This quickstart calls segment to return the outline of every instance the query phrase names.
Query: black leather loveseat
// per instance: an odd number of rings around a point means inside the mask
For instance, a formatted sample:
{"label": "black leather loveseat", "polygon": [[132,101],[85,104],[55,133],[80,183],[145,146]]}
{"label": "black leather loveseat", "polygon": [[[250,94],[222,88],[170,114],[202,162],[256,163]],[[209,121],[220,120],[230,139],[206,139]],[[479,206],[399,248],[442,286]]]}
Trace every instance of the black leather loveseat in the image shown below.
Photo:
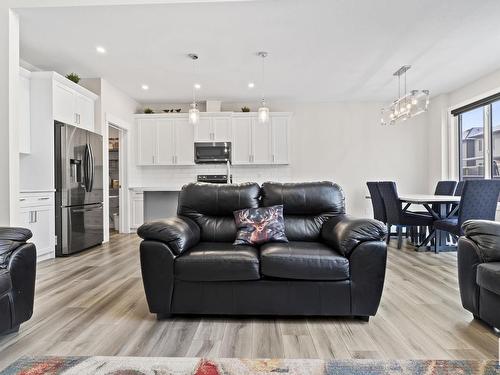
{"label": "black leather loveseat", "polygon": [[[178,217],[144,224],[137,231],[143,239],[140,248],[142,274],[149,310],[160,318],[175,314],[209,314],[357,316],[367,320],[376,313],[382,293],[386,266],[385,226],[376,220],[350,218],[345,215],[344,196],[340,186],[330,182],[292,184],[264,183],[261,188],[257,183],[231,184],[214,184],[196,183],[185,185],[179,195]],[[256,248],[250,246],[232,245],[237,232],[232,211],[244,208],[279,205],[284,205],[285,230],[289,243],[268,243]]]}
{"label": "black leather loveseat", "polygon": [[25,243],[32,235],[30,230],[22,228],[18,228],[0,227],[0,334],[17,331],[20,324],[30,319],[32,315],[33,311],[36,265],[36,251],[34,243]]}
{"label": "black leather loveseat", "polygon": [[458,273],[461,298],[463,306],[473,314],[475,318],[479,319],[500,330],[500,223],[486,220],[468,220],[461,226],[465,235],[458,240]]}

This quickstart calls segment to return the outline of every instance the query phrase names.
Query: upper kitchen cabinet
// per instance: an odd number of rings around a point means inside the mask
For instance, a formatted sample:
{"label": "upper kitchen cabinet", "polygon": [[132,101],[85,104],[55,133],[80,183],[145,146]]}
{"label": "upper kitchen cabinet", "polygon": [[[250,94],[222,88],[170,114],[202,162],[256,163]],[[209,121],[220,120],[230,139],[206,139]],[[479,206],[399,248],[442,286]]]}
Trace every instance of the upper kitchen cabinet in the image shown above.
{"label": "upper kitchen cabinet", "polygon": [[54,119],[61,122],[88,130],[94,131],[95,127],[94,121],[95,103],[98,97],[88,90],[55,73],[53,75],[53,109]]}
{"label": "upper kitchen cabinet", "polygon": [[138,115],[137,122],[138,147],[137,158],[137,165],[141,166],[158,165],[194,165],[194,126],[188,122],[187,114],[177,115],[171,116],[165,115]]}
{"label": "upper kitchen cabinet", "polygon": [[202,112],[199,123],[195,125],[195,132],[194,136],[196,142],[230,142],[232,137],[231,134],[231,114],[218,113],[214,114],[210,113],[204,114]]}
{"label": "upper kitchen cabinet", "polygon": [[19,83],[20,83],[19,88],[18,113],[19,117],[19,152],[25,154],[29,154],[31,147],[31,113],[30,102],[31,104],[30,95],[31,88],[30,77],[31,73],[23,68],[20,68]]}
{"label": "upper kitchen cabinet", "polygon": [[270,122],[264,123],[260,123],[256,113],[246,113],[244,114],[234,114],[232,124],[232,132],[233,136],[232,147],[232,163],[236,165],[245,164],[265,165],[274,164],[289,164],[289,129],[291,118],[290,113],[270,113]]}

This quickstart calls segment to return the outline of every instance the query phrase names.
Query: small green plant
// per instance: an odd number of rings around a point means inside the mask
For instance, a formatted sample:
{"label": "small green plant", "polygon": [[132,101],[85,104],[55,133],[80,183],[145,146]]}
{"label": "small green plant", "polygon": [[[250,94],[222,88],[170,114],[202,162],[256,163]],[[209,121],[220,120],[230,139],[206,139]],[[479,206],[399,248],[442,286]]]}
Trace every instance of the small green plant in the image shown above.
{"label": "small green plant", "polygon": [[66,78],[77,84],[79,83],[80,79],[80,77],[75,73],[73,72],[71,73],[67,75],[66,74]]}
{"label": "small green plant", "polygon": [[145,114],[153,114],[154,112],[151,108],[147,107],[149,108],[145,108],[144,111]]}
{"label": "small green plant", "polygon": [[250,112],[250,108],[246,106],[245,106],[241,108],[241,111],[244,112]]}

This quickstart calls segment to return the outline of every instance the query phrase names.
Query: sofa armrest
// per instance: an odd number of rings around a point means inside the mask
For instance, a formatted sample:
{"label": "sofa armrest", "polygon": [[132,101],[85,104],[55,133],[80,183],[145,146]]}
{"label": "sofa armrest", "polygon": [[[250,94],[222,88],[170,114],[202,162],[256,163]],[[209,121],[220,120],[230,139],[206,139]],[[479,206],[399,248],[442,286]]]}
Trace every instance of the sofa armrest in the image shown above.
{"label": "sofa armrest", "polygon": [[12,294],[11,294],[14,313],[12,321],[12,327],[16,326],[30,319],[32,315],[33,311],[35,287],[36,269],[36,249],[34,243],[24,243],[13,251],[10,257],[7,269],[10,274],[12,286]]}
{"label": "sofa armrest", "polygon": [[144,240],[161,242],[167,245],[176,256],[197,244],[200,239],[200,228],[195,222],[188,218],[184,217],[175,217],[173,218],[165,219],[146,223],[139,227],[137,233]]}
{"label": "sofa armrest", "polygon": [[29,229],[25,228],[17,227],[0,227],[0,240],[4,240],[21,242],[25,242],[31,238],[32,237],[32,233]]}
{"label": "sofa armrest", "polygon": [[468,220],[463,223],[462,227],[465,237],[475,243],[477,253],[482,262],[495,262],[500,261],[500,223],[486,220]]}
{"label": "sofa armrest", "polygon": [[459,237],[457,255],[458,271],[458,275],[460,294],[463,307],[475,315],[479,315],[479,287],[477,283],[477,271],[478,265],[482,263],[482,261],[479,255],[479,250],[477,244],[469,238],[463,237]]}
{"label": "sofa armrest", "polygon": [[387,234],[386,227],[380,222],[376,220],[368,219],[353,218],[347,215],[340,215],[331,218],[323,225],[321,235],[324,242],[346,257],[350,257],[352,252],[360,243],[371,241],[383,241]]}

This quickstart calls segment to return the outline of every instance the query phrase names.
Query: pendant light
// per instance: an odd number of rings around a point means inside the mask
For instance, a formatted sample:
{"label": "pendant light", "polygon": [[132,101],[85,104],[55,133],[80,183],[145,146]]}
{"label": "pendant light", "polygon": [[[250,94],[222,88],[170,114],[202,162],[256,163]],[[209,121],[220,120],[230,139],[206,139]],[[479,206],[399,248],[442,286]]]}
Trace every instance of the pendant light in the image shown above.
{"label": "pendant light", "polygon": [[[427,111],[429,106],[429,90],[413,90],[407,91],[406,82],[407,71],[412,67],[409,65],[404,65],[392,74],[398,79],[398,97],[393,100],[391,104],[381,109],[381,125],[393,125],[400,121],[404,121]],[[403,92],[401,87],[403,84]]]}
{"label": "pendant light", "polygon": [[[196,124],[199,122],[200,116],[198,108],[197,110],[196,95],[196,90],[201,87],[198,83],[193,83],[192,90],[193,97],[193,101],[190,107],[189,112],[189,116],[188,114],[190,124]],[[195,67],[195,63],[198,58],[198,54],[191,53],[187,55],[193,62],[193,79],[195,79],[196,74]]]}
{"label": "pendant light", "polygon": [[258,121],[261,123],[267,123],[269,120],[269,109],[266,105],[264,98],[264,61],[268,54],[267,52],[262,51],[257,53],[258,56],[262,58],[262,78],[261,82],[262,92],[262,98],[261,105],[258,109]]}

